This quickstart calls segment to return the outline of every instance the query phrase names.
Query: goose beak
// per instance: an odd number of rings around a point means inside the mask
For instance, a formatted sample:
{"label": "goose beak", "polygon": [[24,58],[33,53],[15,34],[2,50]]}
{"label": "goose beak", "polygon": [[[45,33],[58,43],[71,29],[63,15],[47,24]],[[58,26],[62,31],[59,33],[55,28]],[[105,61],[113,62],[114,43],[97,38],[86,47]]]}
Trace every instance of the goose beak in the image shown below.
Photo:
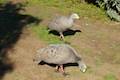
{"label": "goose beak", "polygon": [[87,66],[86,65],[82,65],[80,68],[81,72],[85,73],[87,69]]}
{"label": "goose beak", "polygon": [[78,15],[77,19],[79,20],[80,18]]}
{"label": "goose beak", "polygon": [[82,72],[85,73],[86,71],[86,69],[83,69]]}

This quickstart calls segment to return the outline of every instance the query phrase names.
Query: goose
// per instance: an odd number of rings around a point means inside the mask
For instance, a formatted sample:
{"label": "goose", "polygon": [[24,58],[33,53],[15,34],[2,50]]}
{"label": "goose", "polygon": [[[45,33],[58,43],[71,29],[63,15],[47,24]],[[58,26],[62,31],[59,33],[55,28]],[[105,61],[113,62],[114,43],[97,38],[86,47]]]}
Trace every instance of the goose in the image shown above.
{"label": "goose", "polygon": [[82,61],[82,57],[79,55],[78,54],[75,49],[70,46],[71,45],[65,44],[52,44],[48,45],[48,46],[41,49],[38,49],[34,59],[34,62],[38,64],[39,63],[42,61],[46,62],[47,63],[56,64],[56,68],[55,70],[62,73],[62,74],[66,74],[64,70],[64,66],[62,65],[69,63],[77,63],[79,68],[82,72],[85,72],[87,68],[87,67],[83,60]]}
{"label": "goose", "polygon": [[71,15],[67,16],[59,16],[53,19],[48,25],[48,29],[50,30],[54,30],[58,32],[59,32],[60,36],[61,39],[64,40],[64,37],[63,32],[71,28],[72,27],[75,20],[75,19],[79,19],[79,17],[77,13],[72,13]]}

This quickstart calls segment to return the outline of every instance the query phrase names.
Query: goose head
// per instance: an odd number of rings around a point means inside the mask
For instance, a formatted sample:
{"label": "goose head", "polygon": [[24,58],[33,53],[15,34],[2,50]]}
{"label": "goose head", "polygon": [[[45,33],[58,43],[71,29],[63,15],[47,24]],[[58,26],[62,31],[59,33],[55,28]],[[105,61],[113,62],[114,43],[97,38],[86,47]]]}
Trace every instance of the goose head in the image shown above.
{"label": "goose head", "polygon": [[82,72],[86,72],[87,68],[87,67],[84,62],[80,61],[78,61],[78,63],[79,67]]}
{"label": "goose head", "polygon": [[71,14],[70,18],[75,19],[79,19],[79,15],[75,13],[74,13],[72,14]]}

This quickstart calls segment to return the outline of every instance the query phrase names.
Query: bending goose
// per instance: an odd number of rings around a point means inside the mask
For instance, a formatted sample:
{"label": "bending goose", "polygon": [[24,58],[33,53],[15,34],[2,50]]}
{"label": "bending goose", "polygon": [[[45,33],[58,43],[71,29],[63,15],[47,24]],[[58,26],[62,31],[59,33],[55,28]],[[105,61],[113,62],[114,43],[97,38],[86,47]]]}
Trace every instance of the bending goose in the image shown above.
{"label": "bending goose", "polygon": [[47,47],[37,50],[37,53],[34,59],[34,61],[37,63],[41,63],[39,62],[43,61],[47,63],[50,63],[58,65],[56,67],[56,71],[60,71],[64,74],[65,74],[64,67],[63,69],[63,64],[72,63],[77,63],[79,67],[79,69],[83,72],[85,72],[87,68],[87,67],[82,59],[82,57],[78,55],[78,54],[75,50],[75,49],[70,46],[66,44],[50,44],[52,45],[48,45]]}

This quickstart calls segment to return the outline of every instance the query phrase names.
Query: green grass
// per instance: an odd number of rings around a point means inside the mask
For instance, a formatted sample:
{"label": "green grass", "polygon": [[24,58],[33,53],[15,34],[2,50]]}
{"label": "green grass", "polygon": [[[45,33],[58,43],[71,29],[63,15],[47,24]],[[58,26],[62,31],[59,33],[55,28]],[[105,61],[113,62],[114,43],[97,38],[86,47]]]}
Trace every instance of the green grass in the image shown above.
{"label": "green grass", "polygon": [[40,39],[50,44],[51,43],[62,43],[62,42],[59,38],[59,36],[56,36],[52,34],[49,34],[49,32],[45,26],[39,25],[41,26],[32,27],[33,31],[37,34]]}
{"label": "green grass", "polygon": [[96,67],[98,67],[102,65],[104,63],[102,61],[98,56],[95,61]]}
{"label": "green grass", "polygon": [[110,73],[111,74],[108,74],[104,76],[104,80],[117,80],[116,76]]}
{"label": "green grass", "polygon": [[64,13],[69,13],[76,12],[82,17],[86,17],[94,20],[98,20],[105,21],[109,20],[107,16],[106,15],[105,11],[104,10],[99,8],[92,4],[84,3],[75,3],[73,4],[72,0],[63,0],[65,1],[57,0],[29,0],[28,2],[28,6],[38,5],[42,6],[39,8],[49,7],[49,9],[52,9],[53,7],[60,11]]}
{"label": "green grass", "polygon": [[[44,41],[49,44],[54,43],[64,43],[58,38],[60,37],[52,34],[49,34],[49,32],[46,27],[48,22],[56,13],[63,14],[67,15],[68,13],[75,12],[79,13],[81,20],[86,22],[81,22],[79,23],[82,27],[81,26],[81,31],[83,32],[70,36],[65,36],[65,40],[72,43],[70,44],[82,55],[84,60],[88,67],[88,69],[86,73],[81,73],[77,67],[73,68],[74,67],[69,68],[65,68],[69,70],[65,70],[70,73],[70,78],[68,78],[65,80],[77,80],[81,79],[82,80],[86,80],[90,79],[91,80],[95,77],[95,79],[94,80],[119,80],[115,77],[120,77],[116,75],[115,76],[114,72],[119,75],[119,68],[113,67],[111,66],[114,65],[119,65],[120,61],[120,53],[119,55],[120,49],[119,35],[119,25],[118,28],[115,26],[110,27],[112,26],[107,25],[109,27],[103,27],[106,26],[106,25],[102,25],[100,24],[98,25],[93,22],[91,22],[91,20],[104,21],[108,20],[108,19],[105,14],[104,10],[102,10],[91,4],[83,3],[74,3],[77,5],[72,4],[70,0],[64,0],[67,2],[62,2],[62,0],[27,0],[29,1],[26,7],[26,11],[25,14],[28,14],[43,20],[39,25],[32,24],[27,26],[32,26],[31,28],[35,34],[39,37],[40,40]],[[66,78],[62,78],[59,76],[60,75],[53,72],[48,71],[48,73],[46,72],[39,76],[46,75],[49,77],[44,79],[47,79],[56,80],[57,77],[59,79],[57,80],[62,80]],[[20,76],[15,75],[15,79],[18,80],[16,79],[22,78],[22,80],[26,80],[26,76]],[[112,72],[112,70],[109,71],[107,70],[111,68],[115,69],[113,73],[107,74],[109,72]],[[111,65],[110,66],[105,66],[105,71],[101,69],[103,69],[104,64],[106,64],[106,63]],[[87,23],[90,24],[86,26],[84,25],[82,26],[81,23],[84,24],[82,23],[86,24]],[[86,18],[90,21],[84,20],[81,19]],[[115,64],[110,64],[112,63],[114,63]],[[105,76],[102,75],[106,74]]]}
{"label": "green grass", "polygon": [[[27,7],[30,7],[39,6],[38,13],[36,10],[35,14],[33,10],[32,14],[33,13],[32,15],[34,15],[45,20],[47,19],[51,19],[53,15],[57,13],[55,12],[61,13],[67,15],[67,14],[75,12],[79,14],[81,19],[84,18],[88,19],[89,20],[95,20],[93,21],[99,20],[104,22],[105,21],[109,20],[104,11],[104,10],[101,9],[92,4],[82,3],[74,3],[73,5],[72,0],[63,0],[65,1],[57,0],[27,0]],[[55,36],[51,34],[48,34],[47,28],[46,30],[44,27],[44,25],[40,25],[39,27],[36,27],[33,29],[39,37],[40,38],[44,40],[49,43],[61,43],[61,42],[58,38],[58,36]],[[68,38],[67,36],[66,38]],[[41,26],[43,27],[40,27]]]}
{"label": "green grass", "polygon": [[0,0],[0,5],[2,2],[2,4],[8,1],[9,0]]}
{"label": "green grass", "polygon": [[[99,20],[103,21],[108,20],[108,19],[105,14],[104,10],[101,9],[91,4],[83,3],[75,3],[73,4],[72,0],[63,0],[65,1],[57,0],[26,0],[26,3],[22,3],[26,5],[26,7],[33,7],[37,5],[38,6],[39,6],[40,13],[39,11],[34,13],[35,12],[31,12],[35,14],[31,14],[36,16],[37,17],[41,17],[39,18],[46,19],[51,18],[51,16],[54,12],[54,10],[55,10],[64,14],[73,13],[71,12],[76,12],[80,15],[81,19],[82,17],[86,17],[87,19],[98,20]],[[49,43],[61,43],[61,42],[58,38],[58,36],[55,36],[51,34],[48,34],[47,28],[46,30],[44,26],[45,25],[40,25],[40,26],[33,28],[33,30],[39,37],[39,38],[44,40]],[[5,0],[0,0],[0,2],[2,2]]]}

